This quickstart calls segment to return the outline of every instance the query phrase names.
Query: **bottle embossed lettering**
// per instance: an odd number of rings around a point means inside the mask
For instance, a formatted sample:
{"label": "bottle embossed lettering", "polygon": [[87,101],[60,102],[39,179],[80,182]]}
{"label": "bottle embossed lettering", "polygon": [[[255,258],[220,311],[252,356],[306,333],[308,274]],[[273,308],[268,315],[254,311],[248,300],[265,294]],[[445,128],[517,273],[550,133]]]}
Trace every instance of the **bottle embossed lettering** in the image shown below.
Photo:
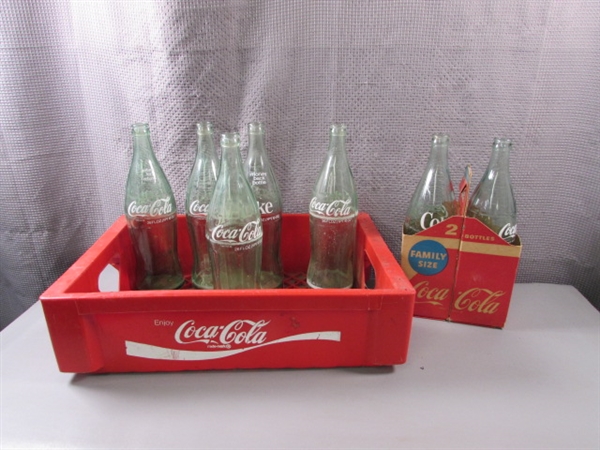
{"label": "bottle embossed lettering", "polygon": [[512,147],[512,143],[510,139],[496,138],[493,143],[492,152],[488,166],[470,200],[466,215],[480,220],[508,243],[514,243],[517,235],[517,209],[510,178],[509,167],[510,154]]}
{"label": "bottle embossed lettering", "polygon": [[153,152],[148,124],[134,124],[132,128],[133,146],[133,155],[126,186],[125,205],[125,214],[136,258],[136,277],[133,288],[138,289],[175,289],[181,286],[184,282],[177,253],[177,213],[175,201],[171,188]]}
{"label": "bottle embossed lettering", "polygon": [[404,234],[415,234],[436,224],[456,214],[456,202],[448,165],[448,151],[449,137],[445,134],[435,134],[432,138],[429,158],[424,172],[411,199],[404,225]]}
{"label": "bottle embossed lettering", "polygon": [[282,205],[280,192],[276,178],[265,149],[264,138],[264,126],[258,122],[248,124],[248,137],[249,143],[248,154],[244,165],[245,171],[260,209],[263,232],[262,247],[262,258],[260,282],[261,288],[280,288],[283,284],[283,271],[280,252],[281,242]]}
{"label": "bottle embossed lettering", "polygon": [[313,288],[350,288],[353,284],[353,268],[356,239],[356,226],[358,211],[356,190],[345,148],[346,126],[335,124],[330,127],[329,148],[319,176],[313,190],[309,207],[310,225],[311,253],[307,276],[307,284]]}
{"label": "bottle embossed lettering", "polygon": [[259,288],[259,281],[262,251],[262,228],[260,212],[255,198],[243,169],[240,153],[240,138],[238,133],[226,133],[221,136],[221,168],[208,209],[206,228],[206,236],[209,244],[215,289],[252,289]]}
{"label": "bottle embossed lettering", "polygon": [[213,278],[206,235],[206,219],[208,208],[215,186],[219,171],[219,161],[215,150],[212,125],[208,122],[197,123],[197,150],[195,162],[188,183],[186,198],[186,217],[192,245],[193,257],[193,265],[191,279],[194,286],[201,289],[213,289]]}

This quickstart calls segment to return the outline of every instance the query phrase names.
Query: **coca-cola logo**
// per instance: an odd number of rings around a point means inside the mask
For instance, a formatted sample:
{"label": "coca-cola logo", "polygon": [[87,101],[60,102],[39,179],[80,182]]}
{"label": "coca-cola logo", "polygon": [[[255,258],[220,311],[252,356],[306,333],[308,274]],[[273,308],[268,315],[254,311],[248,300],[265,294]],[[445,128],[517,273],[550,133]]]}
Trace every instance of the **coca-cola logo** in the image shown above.
{"label": "coca-cola logo", "polygon": [[262,238],[262,232],[261,219],[246,223],[243,227],[228,225],[216,225],[210,232],[210,237],[212,241],[217,242],[236,244],[243,244],[252,242]]}
{"label": "coca-cola logo", "polygon": [[261,215],[262,214],[270,214],[274,212],[274,206],[272,202],[268,201],[269,202],[257,202],[260,210]]}
{"label": "coca-cola logo", "polygon": [[[321,346],[325,342],[341,342],[341,331],[311,331],[279,337],[273,340],[269,340],[267,334],[267,328],[271,321],[263,319],[256,320],[242,319],[233,320],[226,324],[197,324],[195,320],[189,319],[180,324],[174,332],[174,339],[179,348],[125,340],[126,354],[130,356],[158,360],[192,360],[197,361],[227,358],[259,348],[293,342],[311,342],[316,346]],[[176,326],[173,320],[157,319],[152,323],[159,327]],[[203,344],[201,349],[194,349],[194,345],[189,349],[182,349],[181,346],[188,347],[189,344]]]}
{"label": "coca-cola logo", "polygon": [[418,303],[426,303],[441,306],[449,297],[451,291],[447,288],[431,287],[429,281],[422,281],[414,285],[414,288],[416,292],[416,298]]}
{"label": "coca-cola logo", "polygon": [[195,200],[190,204],[189,209],[190,214],[195,215],[203,215],[207,214],[209,204],[207,203],[203,203],[198,200]]}
{"label": "coca-cola logo", "polygon": [[159,199],[147,204],[139,204],[134,199],[128,206],[127,211],[129,216],[152,216],[152,217],[168,215],[173,213],[174,209],[170,197],[164,197],[166,198]]}
{"label": "coca-cola logo", "polygon": [[354,209],[352,206],[352,199],[340,200],[335,200],[331,202],[319,202],[315,196],[311,200],[309,208],[309,213],[314,215],[326,217],[344,217],[354,215]]}
{"label": "coca-cola logo", "polygon": [[263,328],[270,322],[263,320],[256,321],[246,320],[235,320],[226,325],[213,325],[209,326],[203,325],[196,326],[195,320],[188,320],[180,325],[175,333],[175,342],[182,344],[201,343],[212,344],[228,347],[233,344],[238,345],[256,345],[264,343],[267,338],[267,333]]}
{"label": "coca-cola logo", "polygon": [[494,291],[487,289],[475,287],[467,290],[460,294],[456,299],[454,303],[454,308],[457,310],[465,310],[471,312],[476,312],[486,314],[495,314],[500,305],[498,299],[504,295],[505,291]]}
{"label": "coca-cola logo", "polygon": [[510,223],[506,223],[500,230],[498,234],[501,238],[506,239],[510,239],[515,237],[517,233],[517,224],[513,225]]}
{"label": "coca-cola logo", "polygon": [[444,206],[440,211],[441,214],[437,214],[437,217],[434,217],[434,213],[430,211],[427,212],[422,215],[420,221],[420,225],[422,229],[427,229],[435,225],[436,225],[444,220],[448,217],[448,213]]}

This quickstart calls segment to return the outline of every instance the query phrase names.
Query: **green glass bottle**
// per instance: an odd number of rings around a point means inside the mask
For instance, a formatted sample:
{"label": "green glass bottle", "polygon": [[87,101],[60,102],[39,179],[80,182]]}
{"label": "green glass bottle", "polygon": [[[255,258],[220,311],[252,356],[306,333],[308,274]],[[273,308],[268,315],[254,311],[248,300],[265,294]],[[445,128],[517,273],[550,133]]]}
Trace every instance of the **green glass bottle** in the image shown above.
{"label": "green glass bottle", "polygon": [[263,232],[261,273],[260,282],[261,288],[280,288],[283,284],[283,271],[281,259],[282,202],[279,187],[265,148],[264,137],[264,126],[259,121],[248,124],[248,137],[249,145],[247,157],[244,165],[245,171],[260,209]]}
{"label": "green glass bottle", "polygon": [[467,211],[467,216],[477,218],[496,233],[508,243],[514,243],[517,235],[517,207],[510,178],[509,165],[512,143],[510,139],[498,138],[494,140],[488,166],[472,196]]}
{"label": "green glass bottle", "polygon": [[433,134],[431,142],[431,148],[426,167],[418,184],[412,196],[404,224],[404,234],[415,234],[441,222],[451,216],[456,214],[456,205],[454,192],[448,165],[448,150],[449,138],[447,134]]}
{"label": "green glass bottle", "polygon": [[310,223],[311,253],[307,276],[307,284],[313,288],[350,288],[353,284],[355,248],[356,244],[356,229],[358,210],[356,189],[345,148],[346,126],[335,124],[330,127],[329,148],[319,176],[314,186],[309,207]]}
{"label": "green glass bottle", "polygon": [[132,126],[133,156],[126,185],[125,206],[125,213],[136,259],[136,277],[133,288],[138,289],[178,289],[184,282],[177,252],[177,213],[175,200],[170,185],[153,152],[148,124],[137,123]]}
{"label": "green glass bottle", "polygon": [[226,133],[221,136],[221,169],[208,209],[206,228],[206,236],[209,242],[215,289],[255,289],[259,287],[262,247],[262,226],[259,208],[243,168],[240,153],[240,138],[238,133]]}
{"label": "green glass bottle", "polygon": [[186,198],[186,218],[192,245],[193,257],[193,265],[191,279],[194,286],[201,289],[213,289],[212,267],[210,261],[208,244],[205,234],[208,208],[215,186],[219,171],[219,161],[215,150],[212,125],[210,122],[197,123],[197,149],[195,162],[188,183]]}

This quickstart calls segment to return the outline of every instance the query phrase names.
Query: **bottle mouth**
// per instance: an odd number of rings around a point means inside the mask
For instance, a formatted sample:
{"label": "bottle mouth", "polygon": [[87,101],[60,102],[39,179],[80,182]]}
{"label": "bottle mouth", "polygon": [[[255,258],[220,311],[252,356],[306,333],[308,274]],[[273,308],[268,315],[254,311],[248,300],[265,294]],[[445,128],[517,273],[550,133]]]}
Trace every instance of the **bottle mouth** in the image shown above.
{"label": "bottle mouth", "polygon": [[239,146],[240,144],[240,136],[238,132],[228,132],[221,135],[221,139],[220,141],[221,147],[232,147]]}
{"label": "bottle mouth", "polygon": [[262,123],[260,122],[252,122],[248,124],[248,130],[249,134],[263,134],[264,132],[264,127]]}
{"label": "bottle mouth", "polygon": [[330,126],[330,134],[333,136],[345,136],[346,134],[346,130],[347,128],[345,124],[335,124],[335,123]]}
{"label": "bottle mouth", "polygon": [[196,130],[198,135],[205,135],[212,134],[213,132],[213,126],[211,122],[205,121],[206,122],[201,122],[196,124]]}
{"label": "bottle mouth", "polygon": [[432,135],[432,143],[435,144],[442,144],[449,143],[449,134],[445,133],[436,133]]}
{"label": "bottle mouth", "polygon": [[493,147],[498,148],[496,147],[505,148],[512,148],[512,144],[513,144],[512,140],[508,138],[495,138],[493,143]]}
{"label": "bottle mouth", "polygon": [[141,135],[148,134],[150,130],[149,129],[149,124],[147,123],[135,123],[131,126],[131,130],[132,134],[137,135]]}

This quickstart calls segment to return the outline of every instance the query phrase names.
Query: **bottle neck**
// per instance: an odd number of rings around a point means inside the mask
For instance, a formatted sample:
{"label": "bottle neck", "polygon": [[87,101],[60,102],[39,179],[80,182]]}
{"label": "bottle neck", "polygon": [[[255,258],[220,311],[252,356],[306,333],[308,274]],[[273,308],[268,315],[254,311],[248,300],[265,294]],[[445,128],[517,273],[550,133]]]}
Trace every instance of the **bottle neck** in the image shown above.
{"label": "bottle neck", "polygon": [[133,158],[154,158],[154,154],[151,142],[149,128],[147,124],[136,124],[132,126],[133,150]]}
{"label": "bottle neck", "polygon": [[333,124],[330,129],[330,137],[328,153],[330,157],[333,156],[346,158],[345,142],[346,138],[346,129],[345,125],[341,125]]}
{"label": "bottle neck", "polygon": [[428,167],[439,167],[448,168],[448,139],[447,135],[433,135],[430,153],[428,161]]}
{"label": "bottle neck", "polygon": [[240,139],[238,133],[224,133],[221,138],[221,153],[222,151],[221,171],[225,172],[228,171],[242,171],[242,163],[240,153]]}
{"label": "bottle neck", "polygon": [[214,143],[212,134],[198,134],[197,153],[197,159],[208,157],[212,158],[213,154],[215,154]]}
{"label": "bottle neck", "polygon": [[249,142],[248,151],[248,158],[255,157],[259,155],[264,155],[264,132],[255,132],[257,133],[250,132],[248,135]]}
{"label": "bottle neck", "polygon": [[222,170],[235,170],[241,167],[241,158],[239,152],[239,147],[222,147]]}
{"label": "bottle neck", "polygon": [[493,171],[496,172],[509,173],[509,169],[510,155],[512,147],[512,142],[507,139],[495,139],[492,149],[492,153],[490,159],[487,170],[489,172]]}

